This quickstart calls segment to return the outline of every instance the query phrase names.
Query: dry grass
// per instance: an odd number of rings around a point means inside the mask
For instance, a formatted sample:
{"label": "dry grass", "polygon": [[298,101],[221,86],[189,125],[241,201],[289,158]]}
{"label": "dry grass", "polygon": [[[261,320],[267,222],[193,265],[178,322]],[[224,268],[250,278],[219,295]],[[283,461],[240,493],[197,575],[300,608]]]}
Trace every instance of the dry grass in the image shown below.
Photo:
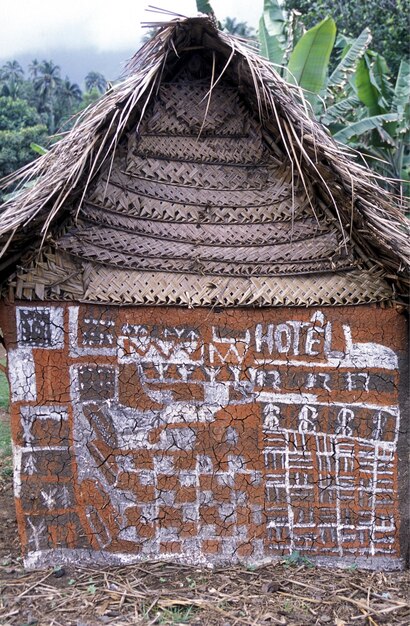
{"label": "dry grass", "polygon": [[310,185],[315,185],[315,199],[311,198],[312,208],[315,201],[338,223],[345,237],[350,238],[369,267],[375,265],[383,268],[386,276],[405,293],[406,271],[410,265],[408,242],[409,228],[400,206],[400,199],[395,199],[377,185],[377,175],[356,163],[345,146],[338,145],[312,117],[300,89],[286,83],[266,60],[260,57],[240,39],[219,32],[208,17],[184,18],[178,17],[162,25],[157,35],[143,46],[128,65],[129,76],[109,91],[104,97],[81,114],[72,131],[41,158],[6,180],[4,184],[23,184],[37,179],[37,184],[29,187],[3,207],[0,231],[3,255],[17,234],[28,225],[27,237],[33,237],[32,227],[45,238],[53,221],[69,203],[78,214],[88,186],[104,165],[112,160],[118,142],[131,123],[135,125],[142,118],[151,95],[155,93],[167,67],[193,48],[203,48],[206,53],[222,60],[223,68],[217,76],[213,70],[209,93],[211,99],[213,88],[224,75],[238,84],[252,107],[258,111],[265,130],[265,138],[291,165],[295,180],[300,180],[309,194]]}
{"label": "dry grass", "polygon": [[290,626],[324,624],[337,626],[372,625],[407,625],[410,620],[410,609],[405,597],[408,590],[409,573],[368,573],[355,570],[336,570],[318,569],[305,565],[290,565],[286,560],[281,564],[252,570],[235,567],[211,572],[178,565],[154,562],[124,568],[59,570],[26,572],[19,566],[8,566],[0,568],[2,576],[2,599],[0,607],[0,623],[5,626],[28,624],[46,626],[89,626],[97,624],[113,624],[120,626],[131,624],[194,624],[228,626],[241,625],[252,626],[281,624]]}

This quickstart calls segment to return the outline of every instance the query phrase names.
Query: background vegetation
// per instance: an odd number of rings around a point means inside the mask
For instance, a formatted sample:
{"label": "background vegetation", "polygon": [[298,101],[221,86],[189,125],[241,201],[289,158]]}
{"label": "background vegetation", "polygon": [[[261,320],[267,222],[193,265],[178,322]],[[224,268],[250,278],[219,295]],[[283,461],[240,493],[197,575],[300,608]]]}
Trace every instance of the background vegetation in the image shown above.
{"label": "background vegetation", "polygon": [[[9,387],[7,379],[4,373],[0,369],[0,492],[4,480],[8,480],[12,474],[12,451],[10,425],[8,420],[3,418],[7,415],[3,412],[8,410],[10,397],[9,396]],[[4,366],[6,362],[5,358],[0,359],[0,363]]]}
{"label": "background vegetation", "polygon": [[62,79],[60,67],[51,60],[39,61],[35,58],[30,64],[26,73],[16,59],[5,63],[0,69],[0,178],[14,171],[36,158],[36,153],[30,145],[34,143],[46,147],[59,138],[59,134],[69,128],[72,116],[98,98],[106,90],[107,82],[99,72],[90,71],[85,78],[86,91],[82,92],[78,84],[71,82],[68,76]]}
{"label": "background vegetation", "polygon": [[[4,372],[0,370],[0,409],[8,410],[9,404],[10,399],[9,394],[9,388],[8,381]],[[6,366],[6,358],[0,359],[0,363],[3,367]]]}
{"label": "background vegetation", "polygon": [[410,3],[406,0],[285,0],[284,5],[287,10],[297,10],[303,17],[303,22],[307,28],[311,28],[319,21],[329,16],[333,17],[339,32],[347,34],[353,37],[357,37],[365,26],[369,28],[373,36],[373,49],[384,57],[394,77],[397,73],[404,53],[409,52]]}
{"label": "background vegetation", "polygon": [[[409,188],[410,172],[410,64],[405,55],[409,48],[408,26],[410,18],[410,4],[405,0],[294,0],[265,0],[257,32],[234,17],[228,17],[217,23],[227,32],[254,41],[262,55],[270,60],[285,79],[301,87],[312,112],[337,140],[350,146],[379,174],[392,179],[390,185],[396,193],[404,195]],[[73,115],[100,97],[106,91],[107,81],[99,72],[91,71],[85,76],[85,92],[67,76],[62,78],[60,68],[51,60],[32,60],[26,73],[16,59],[0,67],[0,177],[9,174],[37,157],[33,144],[47,147],[71,126]],[[209,0],[196,0],[199,12],[214,14]],[[156,31],[151,29],[145,37],[150,38]]]}

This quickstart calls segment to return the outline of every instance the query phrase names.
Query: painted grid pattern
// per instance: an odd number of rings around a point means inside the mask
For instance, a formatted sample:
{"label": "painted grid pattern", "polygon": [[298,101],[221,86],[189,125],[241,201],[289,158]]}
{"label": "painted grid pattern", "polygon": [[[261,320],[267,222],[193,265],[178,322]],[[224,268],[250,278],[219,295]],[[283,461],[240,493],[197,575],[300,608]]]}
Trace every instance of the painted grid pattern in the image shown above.
{"label": "painted grid pattern", "polygon": [[[224,560],[257,562],[297,550],[312,556],[397,558],[398,553],[397,460],[399,413],[397,402],[397,358],[393,350],[379,343],[355,343],[350,324],[339,324],[345,351],[333,349],[335,325],[321,310],[298,319],[234,328],[196,320],[194,325],[153,323],[134,312],[130,318],[110,307],[25,307],[16,307],[17,345],[10,353],[12,399],[20,430],[15,446],[16,493],[20,507],[19,528],[30,561],[55,548],[117,554],[120,562],[143,558],[176,558],[185,562],[216,563]],[[45,399],[47,383],[39,379],[38,357],[44,351],[47,360],[63,359],[69,388],[57,401],[54,388]],[[124,384],[124,373],[136,375],[138,390]],[[213,447],[222,451],[218,458]]]}

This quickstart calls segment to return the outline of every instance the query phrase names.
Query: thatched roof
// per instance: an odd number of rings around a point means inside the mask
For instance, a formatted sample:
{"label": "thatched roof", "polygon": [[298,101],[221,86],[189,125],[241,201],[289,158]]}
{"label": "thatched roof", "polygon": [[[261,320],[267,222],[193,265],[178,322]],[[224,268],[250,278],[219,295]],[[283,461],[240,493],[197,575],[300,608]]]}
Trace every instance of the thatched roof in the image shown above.
{"label": "thatched roof", "polygon": [[201,305],[270,305],[351,304],[394,300],[406,292],[406,273],[409,267],[408,224],[394,199],[378,186],[373,173],[357,164],[311,117],[300,92],[283,81],[269,64],[238,39],[219,32],[209,18],[202,16],[171,21],[130,60],[128,77],[80,116],[71,132],[45,155],[13,177],[7,183],[37,181],[1,209],[0,242],[3,248],[0,268],[12,297],[38,299],[71,299],[90,302]]}

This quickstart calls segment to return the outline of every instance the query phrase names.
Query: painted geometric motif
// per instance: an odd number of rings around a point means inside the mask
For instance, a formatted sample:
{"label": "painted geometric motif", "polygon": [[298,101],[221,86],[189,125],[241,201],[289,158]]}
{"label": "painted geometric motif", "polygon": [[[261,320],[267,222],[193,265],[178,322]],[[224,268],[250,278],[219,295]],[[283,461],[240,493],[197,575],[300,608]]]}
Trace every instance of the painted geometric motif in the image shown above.
{"label": "painted geometric motif", "polygon": [[374,341],[375,333],[353,309],[250,311],[225,312],[80,306],[16,307],[17,347],[9,351],[13,409],[17,426],[15,453],[17,510],[27,565],[46,563],[56,559],[127,562],[148,558],[178,560],[189,563],[258,562],[298,551],[314,559],[350,559],[363,565],[396,567],[400,564],[397,447],[399,433],[398,358],[391,346]]}

